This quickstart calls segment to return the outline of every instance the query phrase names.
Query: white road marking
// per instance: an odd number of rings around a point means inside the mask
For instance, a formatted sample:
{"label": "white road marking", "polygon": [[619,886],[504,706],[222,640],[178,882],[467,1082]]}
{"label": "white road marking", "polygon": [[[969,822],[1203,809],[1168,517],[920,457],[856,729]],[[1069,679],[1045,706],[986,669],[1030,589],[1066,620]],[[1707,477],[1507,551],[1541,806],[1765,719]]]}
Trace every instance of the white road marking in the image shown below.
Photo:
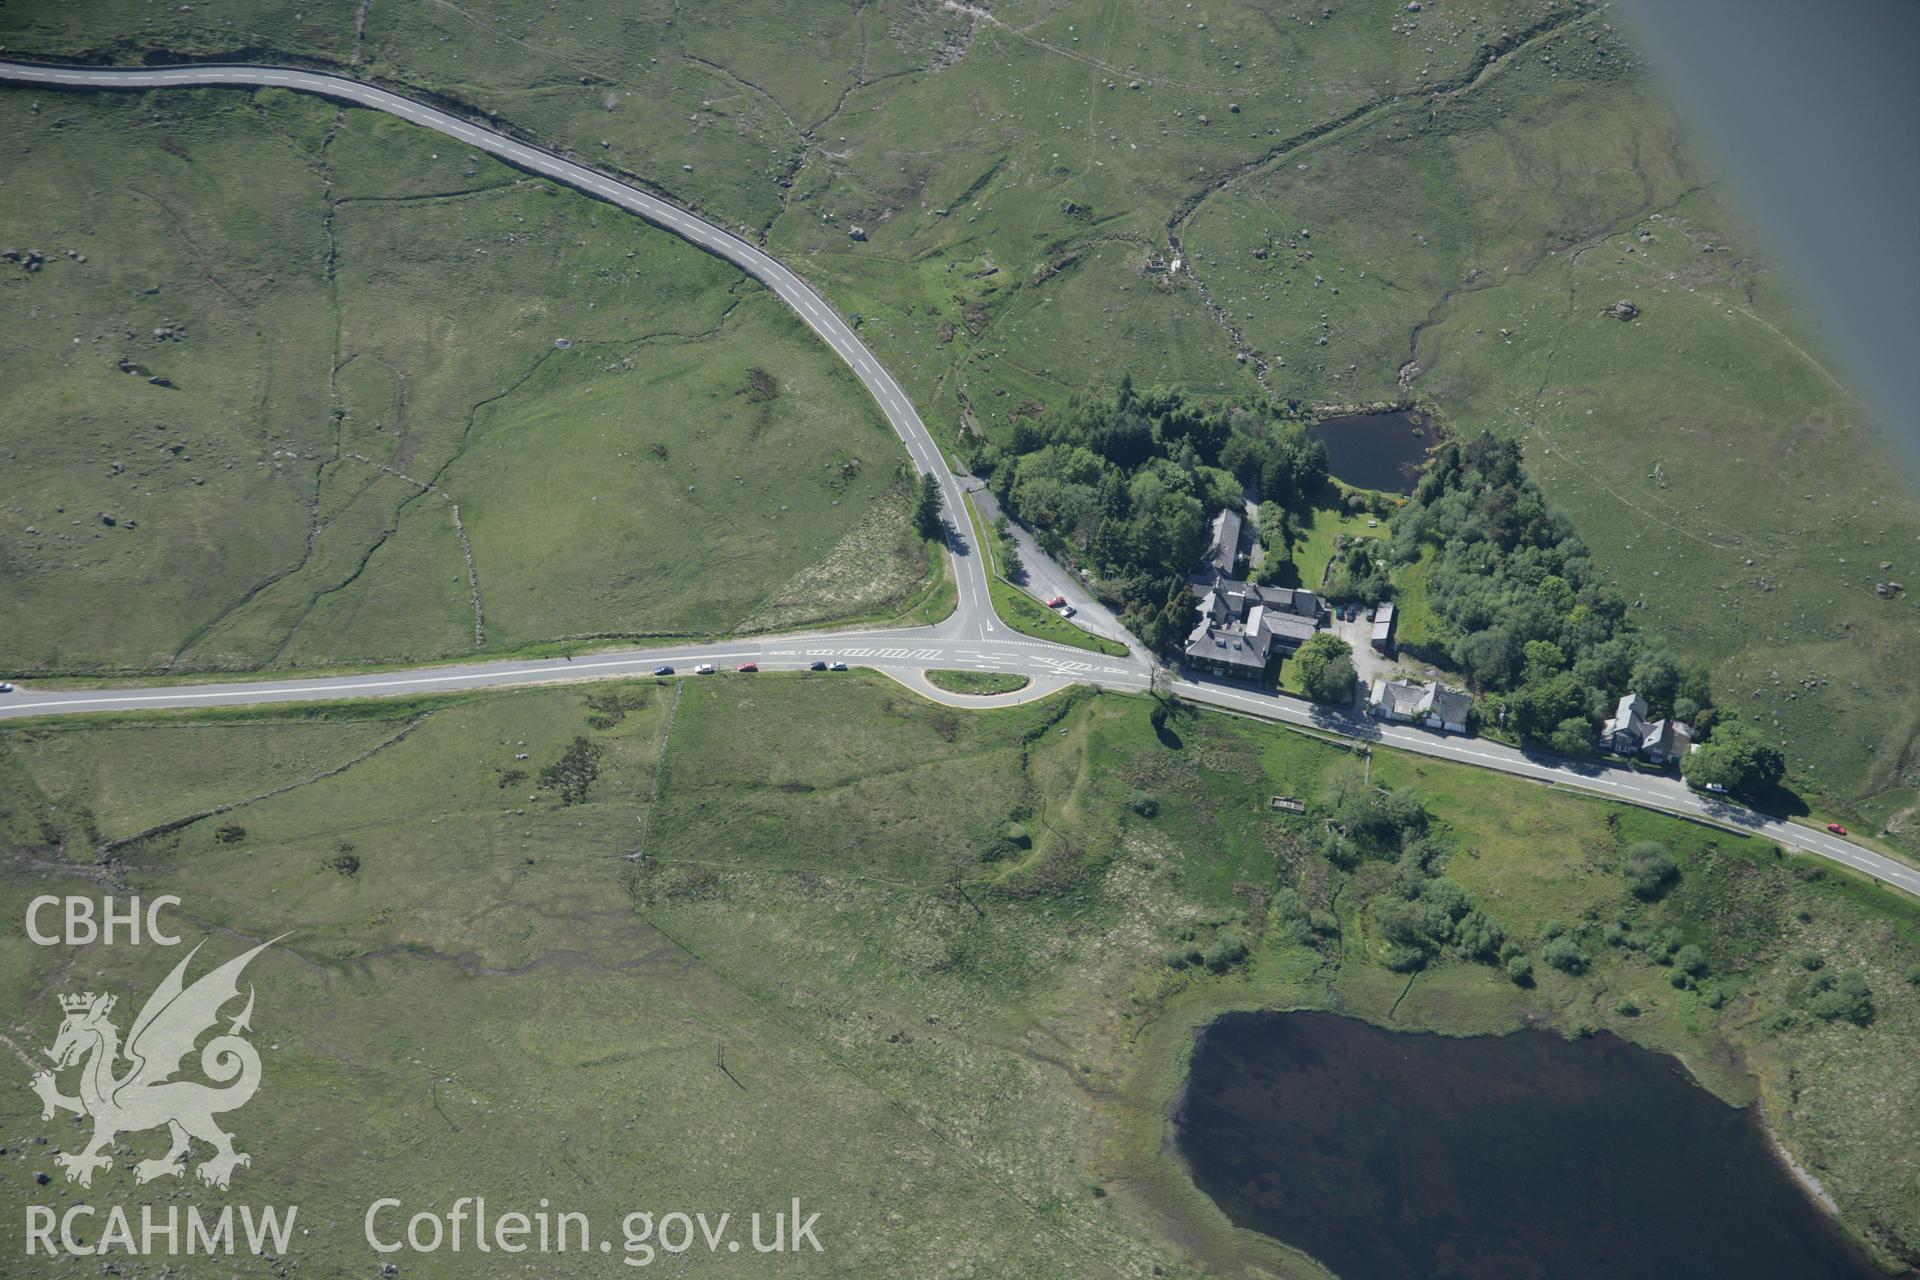
{"label": "white road marking", "polygon": [[[573,187],[601,195],[731,260],[775,290],[855,371],[919,467],[939,477],[950,507],[958,505],[960,491],[933,439],[895,381],[839,317],[794,273],[744,241],[669,204],[593,171],[379,89],[321,73],[255,68],[47,68],[0,61],[0,79],[80,87],[148,87],[215,82],[235,85],[282,84],[399,115]],[[311,697],[355,697],[414,688],[526,684],[675,663],[721,662],[756,658],[758,651],[693,654],[667,649],[658,653],[613,655],[583,661],[444,669],[422,673],[206,688],[88,691],[67,697],[19,696],[0,704],[0,718],[154,705],[188,706],[211,701],[280,701]],[[1378,741],[1435,757],[1473,762],[1518,776],[1579,789],[1633,797],[1643,806],[1738,826],[1862,870],[1882,881],[1920,893],[1920,873],[1858,846],[1732,806],[1714,813],[1687,794],[1663,793],[1631,781],[1542,765],[1521,758],[1459,746],[1454,739],[1375,728]],[[981,601],[986,572],[979,557],[966,554],[967,536],[956,530],[952,560],[972,617],[951,619],[949,627],[980,623],[982,644],[1045,652],[1007,654],[1004,660],[1036,669],[1041,680],[1103,676],[1096,683],[1135,688],[1149,679],[1144,672],[1063,658],[1064,648],[1045,641],[997,639],[994,614]],[[1350,725],[1324,724],[1315,714],[1275,696],[1254,697],[1180,680],[1175,687],[1210,706],[1239,704],[1264,718],[1351,735]],[[878,653],[890,661],[930,661],[940,650],[833,650],[850,658]]]}

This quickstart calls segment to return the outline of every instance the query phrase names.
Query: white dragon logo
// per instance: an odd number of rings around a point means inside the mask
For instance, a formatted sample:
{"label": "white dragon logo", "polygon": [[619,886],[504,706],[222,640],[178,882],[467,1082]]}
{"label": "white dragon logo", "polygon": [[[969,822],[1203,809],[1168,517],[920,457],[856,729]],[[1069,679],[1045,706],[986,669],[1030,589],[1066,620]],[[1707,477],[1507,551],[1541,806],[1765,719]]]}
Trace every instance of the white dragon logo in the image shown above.
{"label": "white dragon logo", "polygon": [[[245,1105],[256,1093],[262,1076],[258,1052],[239,1034],[250,1027],[254,1001],[250,985],[244,1010],[200,1051],[200,1070],[223,1088],[172,1078],[202,1033],[217,1023],[221,1007],[237,997],[239,974],[275,938],[235,958],[186,987],[182,978],[198,946],[183,959],[149,997],[128,1034],[123,1056],[133,1065],[123,1076],[114,1074],[121,1051],[118,1029],[107,1019],[117,999],[91,992],[60,997],[65,1017],[54,1046],[45,1051],[56,1067],[33,1076],[32,1087],[43,1101],[43,1120],[62,1110],[93,1117],[96,1127],[85,1151],[56,1155],[68,1181],[89,1188],[94,1172],[113,1163],[104,1152],[120,1134],[166,1125],[173,1144],[164,1156],[134,1165],[137,1182],[183,1173],[192,1138],[216,1148],[195,1170],[203,1183],[226,1190],[234,1169],[252,1163],[249,1155],[234,1150],[232,1135],[222,1130],[213,1117]],[[84,1060],[77,1098],[60,1094],[54,1073]]]}

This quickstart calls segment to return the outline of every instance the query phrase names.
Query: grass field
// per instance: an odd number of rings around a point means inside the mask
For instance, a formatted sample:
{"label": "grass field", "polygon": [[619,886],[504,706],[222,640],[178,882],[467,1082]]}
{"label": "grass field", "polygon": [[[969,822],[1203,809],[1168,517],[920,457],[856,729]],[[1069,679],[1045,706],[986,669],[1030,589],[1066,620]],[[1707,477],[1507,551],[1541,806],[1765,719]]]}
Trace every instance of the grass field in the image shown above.
{"label": "grass field", "polygon": [[1395,607],[1395,635],[1398,643],[1405,648],[1419,649],[1436,639],[1438,623],[1427,597],[1426,579],[1433,552],[1429,548],[1423,548],[1418,560],[1395,568],[1392,575]]}
{"label": "grass field", "polygon": [[[1364,512],[1357,513],[1329,507],[1315,507],[1311,513],[1313,522],[1301,530],[1301,538],[1293,547],[1291,558],[1299,575],[1299,585],[1317,593],[1325,592],[1327,567],[1336,555],[1335,538],[1343,534],[1349,543],[1361,539],[1379,539],[1387,533],[1386,523]],[[1369,518],[1375,520],[1374,528],[1368,526]]]}
{"label": "grass field", "polygon": [[[1392,974],[1368,902],[1381,868],[1342,872],[1300,848],[1314,821],[1270,817],[1267,794],[1313,795],[1345,753],[1298,735],[1200,716],[1155,736],[1143,701],[1104,696],[963,715],[865,678],[538,692],[372,710],[66,725],[0,734],[6,911],[43,889],[178,891],[206,929],[298,934],[258,970],[277,1111],[244,1117],[250,1197],[301,1200],[310,1274],[371,1268],[354,1226],[373,1182],[439,1197],[455,1164],[501,1200],[565,1189],[599,1217],[662,1201],[742,1209],[818,1194],[840,1272],[913,1275],[935,1256],[956,1274],[1310,1273],[1297,1257],[1227,1226],[1167,1156],[1166,1118],[1196,1026],[1226,1007],[1312,1007],[1445,1032],[1603,1028],[1678,1055],[1708,1088],[1761,1109],[1862,1235],[1911,1262],[1919,1256],[1916,921],[1910,904],[1742,838],[1381,751],[1371,779],[1421,791],[1448,835],[1447,871],[1537,955],[1550,921],[1571,930],[1591,964],[1522,989],[1480,964]],[[1813,805],[1915,840],[1915,605],[1871,590],[1905,571],[1920,515],[1787,293],[1600,15],[1534,0],[1420,14],[1387,0],[1296,11],[1008,0],[987,16],[894,0],[854,6],[471,7],[105,2],[0,8],[0,44],[55,56],[316,58],[473,107],[757,234],[850,313],[947,444],[1119,381],[1252,398],[1261,361],[1278,396],[1336,404],[1412,396],[1447,430],[1508,432],[1651,630],[1714,664],[1720,705],[1776,733]],[[565,638],[805,624],[820,599],[849,617],[926,607],[925,547],[890,534],[898,450],[857,387],[755,287],[683,245],[393,122],[269,92],[88,98],[0,91],[6,237],[49,253],[41,272],[0,271],[1,415],[0,668],[19,672],[247,668],[473,652]],[[127,949],[92,949],[70,964],[0,936],[14,1041],[44,1045],[56,990],[152,984],[165,963]],[[1866,1028],[1810,1016],[1801,951],[1866,976],[1877,1014]],[[1643,837],[1674,852],[1680,882],[1655,904],[1627,891],[1620,860]],[[1611,931],[1700,946],[1713,980],[1688,990]],[[1250,962],[1218,976],[1163,957],[1230,932],[1250,942]],[[578,736],[599,747],[577,804],[537,781]],[[1335,925],[1300,944],[1271,918],[1276,884]],[[38,1109],[15,1089],[0,1118],[23,1173]],[[224,804],[222,815],[99,854],[100,845]],[[1419,620],[1402,570],[1402,642]],[[408,1274],[471,1274],[445,1257]],[[994,582],[1004,619],[1026,598]]]}
{"label": "grass field", "polygon": [[1028,677],[1003,673],[953,670],[930,670],[925,677],[935,686],[949,692],[981,696],[988,696],[1018,691],[1029,683]]}
{"label": "grass field", "polygon": [[[360,11],[354,4],[146,6],[118,0],[93,6],[15,6],[0,13],[0,37],[12,48],[100,60],[273,51],[366,72],[471,105],[746,228],[814,278],[896,371],[944,440],[1005,433],[1015,413],[1109,391],[1122,374],[1196,393],[1255,396],[1260,363],[1276,396],[1341,404],[1404,398],[1399,378],[1446,429],[1518,434],[1550,497],[1568,508],[1602,565],[1645,606],[1645,626],[1718,669],[1719,694],[1777,734],[1808,797],[1912,845],[1920,788],[1913,774],[1915,604],[1871,592],[1905,563],[1920,517],[1828,355],[1805,331],[1774,265],[1725,206],[1621,36],[1600,14],[1537,0],[1413,13],[1386,0],[1282,14],[1019,0],[980,11],[894,1],[743,16],[735,5],[664,4],[617,15],[590,5],[558,20],[520,0],[479,13],[451,5]],[[253,583],[305,535],[297,504],[282,502],[245,537],[221,542],[225,578]],[[261,329],[323,342],[309,282],[282,280],[262,301]],[[464,625],[460,575],[417,571],[435,621],[413,644],[444,648]],[[420,518],[394,535],[391,559],[424,566],[448,535]],[[47,663],[69,630],[31,638],[32,660]],[[1631,324],[1602,314],[1624,296],[1644,309]],[[1147,269],[1174,256],[1170,226],[1186,259],[1179,274]],[[167,635],[190,631],[193,610],[181,603]]]}
{"label": "grass field", "polygon": [[[1912,844],[1912,741],[1920,689],[1900,655],[1914,644],[1914,605],[1873,594],[1920,537],[1911,485],[1892,472],[1866,412],[1836,379],[1831,359],[1804,330],[1772,265],[1718,199],[1716,180],[1688,157],[1662,104],[1588,18],[1584,39],[1567,35],[1443,103],[1395,105],[1302,147],[1206,200],[1189,221],[1188,242],[1217,299],[1243,319],[1249,341],[1275,358],[1278,383],[1311,402],[1354,403],[1398,398],[1402,365],[1418,360],[1412,391],[1453,432],[1489,429],[1523,439],[1531,468],[1652,631],[1715,667],[1718,697],[1780,741],[1802,790]],[[1642,311],[1628,323],[1605,313],[1623,297]]]}
{"label": "grass field", "polygon": [[530,180],[394,120],[279,92],[49,98],[0,91],[12,184],[0,205],[9,237],[49,255],[41,271],[9,270],[0,291],[10,334],[0,382],[8,476],[0,522],[0,667],[10,673],[246,670],[440,658],[597,637],[690,634],[911,615],[939,594],[926,545],[910,529],[911,486],[898,443],[853,377],[767,293],[727,266],[606,206]]}
{"label": "grass field", "polygon": [[[1371,908],[1389,870],[1377,862],[1342,872],[1304,847],[1329,770],[1351,767],[1346,749],[1276,728],[1183,711],[1157,736],[1146,699],[1077,693],[1003,711],[957,713],[858,673],[832,683],[780,677],[625,683],[407,703],[16,726],[0,734],[1,909],[18,913],[35,892],[94,891],[103,866],[118,892],[179,893],[188,933],[224,956],[234,939],[297,932],[255,964],[256,1030],[274,1103],[233,1120],[255,1162],[235,1180],[248,1200],[302,1205],[295,1259],[312,1275],[362,1267],[359,1216],[373,1193],[445,1204],[452,1184],[500,1205],[547,1195],[604,1220],[635,1206],[752,1210],[798,1195],[820,1213],[829,1261],[840,1274],[915,1274],[928,1255],[978,1274],[1312,1274],[1284,1249],[1228,1227],[1167,1154],[1167,1111],[1198,1024],[1227,1007],[1326,1007],[1394,1026],[1460,1032],[1602,1028],[1680,1056],[1697,1079],[1732,1102],[1758,1101],[1777,1132],[1837,1197],[1851,1226],[1888,1248],[1920,1255],[1920,1192],[1909,1164],[1920,1103],[1907,1063],[1920,1025],[1920,911],[1890,893],[1788,858],[1760,842],[1423,759],[1375,752],[1371,781],[1419,791],[1441,827],[1446,871],[1536,956],[1549,921],[1562,921],[1592,959],[1578,976],[1540,966],[1530,989],[1488,966],[1447,960],[1413,978],[1386,971]],[[148,948],[39,949],[13,933],[0,938],[14,1043],[46,1044],[59,990],[144,990],[176,957]],[[35,1100],[19,1088],[0,1098],[9,1165],[0,1243],[18,1248],[19,1202],[74,1194],[27,1177],[45,1163]],[[1868,1027],[1806,1013],[1803,950],[1834,970],[1861,969],[1876,1009]],[[1645,953],[1603,939],[1614,925],[1635,939],[1676,931],[1706,955],[1710,976],[1683,991]],[[1619,872],[1625,847],[1648,838],[1673,852],[1680,878],[1658,903],[1634,898]],[[1250,956],[1224,973],[1167,965],[1167,953],[1229,933],[1246,939]],[[507,1274],[495,1254],[406,1258],[409,1275]],[[1272,906],[1276,888],[1292,889],[1327,928],[1299,943]],[[113,1171],[89,1198],[132,1205],[171,1194]],[[114,847],[103,865],[94,847],[231,802],[219,815]],[[1306,796],[1303,818],[1268,814],[1268,794]],[[554,1257],[542,1272],[583,1275],[598,1260]],[[187,754],[209,763],[172,787]]]}
{"label": "grass field", "polygon": [[1207,14],[1100,0],[1071,7],[1033,0],[972,9],[887,0],[856,6],[799,6],[774,14],[736,4],[662,3],[637,12],[592,5],[558,17],[524,0],[506,0],[483,12],[448,4],[365,12],[346,0],[262,9],[220,1],[181,12],[120,1],[97,6],[0,14],[0,41],[56,56],[116,61],[163,49],[196,56],[277,51],[425,90],[488,113],[755,232],[823,282],[842,309],[853,312],[931,419],[954,431],[969,417],[998,432],[1022,400],[1060,401],[1078,390],[1109,391],[1124,373],[1197,391],[1253,393],[1257,388],[1188,279],[1143,274],[1147,257],[1167,258],[1166,218],[1193,193],[1290,138],[1394,93],[1414,93],[1472,72],[1484,45],[1566,16],[1545,0],[1501,0],[1472,15],[1407,22],[1401,5],[1344,6],[1331,17],[1224,10]]}

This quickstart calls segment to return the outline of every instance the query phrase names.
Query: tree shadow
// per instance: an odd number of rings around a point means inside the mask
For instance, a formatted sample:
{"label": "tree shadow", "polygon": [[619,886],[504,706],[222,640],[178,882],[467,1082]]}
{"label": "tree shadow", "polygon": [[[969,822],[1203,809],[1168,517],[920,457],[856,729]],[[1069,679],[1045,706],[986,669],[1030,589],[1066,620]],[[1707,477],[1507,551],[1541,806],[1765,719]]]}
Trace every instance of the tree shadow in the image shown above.
{"label": "tree shadow", "polygon": [[1318,703],[1308,703],[1308,715],[1313,726],[1327,732],[1359,740],[1370,744],[1383,739],[1382,723],[1374,718],[1340,706]]}
{"label": "tree shadow", "polygon": [[1801,796],[1784,785],[1777,784],[1768,790],[1754,794],[1749,801],[1754,807],[1777,816],[1787,818],[1802,818],[1811,815],[1811,808]]}
{"label": "tree shadow", "polygon": [[1159,744],[1170,750],[1183,750],[1184,741],[1173,725],[1173,719],[1187,713],[1184,704],[1157,699],[1149,718]]}
{"label": "tree shadow", "polygon": [[1529,742],[1521,742],[1517,748],[1522,757],[1531,763],[1544,767],[1560,769],[1577,775],[1583,778],[1598,778],[1613,770],[1616,766],[1607,760],[1596,756],[1570,756],[1557,753],[1544,746]]}
{"label": "tree shadow", "polygon": [[[1270,577],[1266,578],[1266,584],[1283,588],[1300,588],[1304,584],[1298,567],[1289,553],[1287,559]],[[1267,552],[1269,557],[1275,555],[1271,549]],[[1263,563],[1263,575],[1265,571]]]}

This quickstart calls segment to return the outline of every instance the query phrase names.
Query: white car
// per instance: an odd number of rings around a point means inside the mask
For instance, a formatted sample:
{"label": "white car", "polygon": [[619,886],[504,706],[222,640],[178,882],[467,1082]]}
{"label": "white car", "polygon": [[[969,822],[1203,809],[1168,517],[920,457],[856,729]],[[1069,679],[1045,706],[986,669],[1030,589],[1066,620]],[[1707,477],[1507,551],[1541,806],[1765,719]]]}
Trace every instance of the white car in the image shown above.
{"label": "white car", "polygon": [[1708,782],[1704,784],[1703,789],[1709,792],[1719,794],[1727,794],[1728,788],[1722,784],[1715,782]]}
{"label": "white car", "polygon": [[702,663],[695,667],[695,673],[701,675],[707,675],[715,673],[716,669],[715,665],[711,663]]}
{"label": "white car", "polygon": [[831,671],[846,671],[848,668],[846,662],[837,660],[830,663],[828,669]]}

